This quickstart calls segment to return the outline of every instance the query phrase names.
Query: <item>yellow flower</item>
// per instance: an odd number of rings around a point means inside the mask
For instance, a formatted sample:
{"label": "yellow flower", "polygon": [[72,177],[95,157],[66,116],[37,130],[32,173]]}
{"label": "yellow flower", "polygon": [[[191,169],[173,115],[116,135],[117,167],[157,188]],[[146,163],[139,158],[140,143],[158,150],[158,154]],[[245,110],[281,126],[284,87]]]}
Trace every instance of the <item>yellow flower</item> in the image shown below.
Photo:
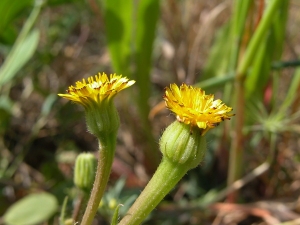
{"label": "yellow flower", "polygon": [[172,84],[165,89],[165,94],[163,97],[168,108],[177,115],[177,120],[186,124],[190,124],[192,126],[196,126],[203,130],[201,135],[204,135],[208,130],[213,128],[226,119],[230,120],[230,117],[235,115],[233,114],[227,114],[233,109],[227,106],[220,100],[214,100],[214,95],[205,95],[205,91],[200,88],[193,87],[189,85],[183,84],[179,88],[176,84]]}
{"label": "yellow flower", "polygon": [[70,86],[67,91],[67,94],[57,94],[62,97],[70,100],[76,103],[83,105],[85,109],[86,119],[88,129],[92,134],[96,135],[99,139],[111,136],[116,133],[119,127],[120,122],[118,113],[114,105],[112,100],[115,95],[119,92],[129,87],[135,83],[135,81],[127,79],[127,78],[120,75],[112,74],[108,77],[104,72],[101,76],[100,72],[99,74],[93,77],[89,77],[87,80],[83,79],[82,82],[77,81],[75,86]]}
{"label": "yellow flower", "polygon": [[100,73],[94,77],[89,77],[87,83],[85,79],[81,81],[77,81],[75,86],[70,86],[68,90],[67,89],[68,94],[57,94],[60,96],[80,104],[84,106],[84,107],[88,107],[90,103],[100,103],[104,100],[109,100],[113,98],[116,94],[122,90],[128,88],[136,82],[133,80],[129,81],[126,77],[122,77],[121,75],[111,74],[109,78],[104,72],[102,75]]}

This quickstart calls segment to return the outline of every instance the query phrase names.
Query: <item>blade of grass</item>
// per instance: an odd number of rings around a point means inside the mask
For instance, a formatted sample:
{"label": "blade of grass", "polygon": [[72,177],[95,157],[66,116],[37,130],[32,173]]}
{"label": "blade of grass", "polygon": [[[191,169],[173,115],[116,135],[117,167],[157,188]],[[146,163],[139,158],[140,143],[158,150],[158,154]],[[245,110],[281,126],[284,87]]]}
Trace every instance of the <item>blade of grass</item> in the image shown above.
{"label": "blade of grass", "polygon": [[273,16],[278,9],[279,9],[281,1],[279,0],[273,0],[269,2],[269,5],[266,10],[257,28],[250,41],[245,54],[241,62],[238,66],[237,71],[237,79],[241,79],[245,77],[246,73],[250,66],[253,60],[261,41],[262,41],[264,36],[269,29],[272,22]]}
{"label": "blade of grass", "polygon": [[[247,44],[245,41],[241,41],[243,40],[246,24],[248,14],[253,4],[253,1],[249,0],[244,1],[236,0],[233,4],[233,14],[231,22],[230,33],[230,40],[229,45],[230,53],[228,58],[227,71],[236,71],[236,69],[240,56],[242,52],[243,46]],[[232,101],[232,97],[233,85],[232,83],[227,83],[224,90],[224,101],[228,102]]]}
{"label": "blade of grass", "polygon": [[158,151],[154,152],[149,149],[157,149],[154,139],[151,132],[151,125],[148,120],[148,116],[150,109],[148,102],[150,97],[151,87],[150,76],[151,60],[156,29],[156,24],[159,17],[159,0],[145,0],[136,2],[119,0],[113,1],[106,0],[104,3],[104,10],[107,40],[114,70],[118,73],[124,74],[136,80],[136,85],[139,93],[136,98],[138,105],[140,117],[142,121],[142,125],[143,133],[151,146],[146,148],[145,156],[145,160],[154,171],[159,162]]}
{"label": "blade of grass", "polygon": [[68,200],[68,196],[67,195],[64,199],[61,209],[59,220],[59,225],[65,225],[65,221],[66,209]]}
{"label": "blade of grass", "polygon": [[269,76],[270,69],[269,62],[268,64],[270,55],[268,54],[267,45],[268,40],[263,40],[260,46],[260,47],[256,53],[256,56],[253,62],[251,67],[251,71],[249,71],[249,75],[247,75],[245,82],[245,95],[246,99],[253,98],[257,98],[261,99],[263,94],[263,88],[264,88]]}
{"label": "blade of grass", "polygon": [[[236,180],[240,178],[241,171],[243,162],[243,136],[244,116],[245,106],[244,79],[252,63],[259,46],[266,34],[270,27],[272,22],[273,16],[277,10],[279,10],[281,0],[274,0],[270,1],[260,22],[252,37],[246,50],[245,54],[238,65],[236,73],[236,91],[235,108],[236,112],[235,125],[234,134],[235,132],[235,137],[233,140],[230,153],[229,165],[228,176],[227,184],[230,185]],[[236,201],[233,194],[231,200]]]}
{"label": "blade of grass", "polygon": [[0,3],[0,13],[1,17],[0,24],[0,32],[1,36],[3,31],[4,32],[10,22],[26,7],[31,5],[32,1],[33,0],[21,0],[23,1],[15,0],[1,0]]}
{"label": "blade of grass", "polygon": [[45,2],[41,0],[37,0],[32,11],[30,15],[26,21],[17,39],[7,57],[0,69],[0,87],[7,82],[12,79],[15,75],[30,58],[35,50],[38,42],[39,34],[37,30],[30,32],[39,14],[44,3]]}
{"label": "blade of grass", "polygon": [[113,0],[115,1],[107,0],[103,3],[104,11],[104,16],[105,26],[107,41],[113,67],[116,73],[131,77],[130,63],[132,56],[133,49],[132,48],[132,41],[133,19],[133,8],[134,6],[133,1]]}
{"label": "blade of grass", "polygon": [[234,72],[231,72],[217,77],[213,77],[209,79],[207,79],[203,81],[196,83],[195,86],[207,90],[209,89],[212,93],[213,92],[212,89],[221,87],[225,85],[226,83],[231,82],[234,80],[235,76]]}
{"label": "blade of grass", "polygon": [[[233,4],[233,15],[230,24],[230,37],[229,41],[230,41],[229,47],[230,54],[229,52],[229,57],[227,57],[227,71],[236,71],[237,64],[239,60],[239,56],[241,51],[241,45],[245,27],[246,22],[248,13],[250,9],[252,1],[246,0],[248,1],[242,1],[236,0]],[[242,87],[237,87],[237,89],[233,89],[233,87],[232,83],[228,83],[225,85],[224,94],[224,101],[228,102],[232,101],[232,91],[235,90],[240,90],[241,88]],[[231,171],[229,167],[229,176],[231,176],[232,170]],[[228,166],[231,167],[231,165]],[[230,183],[227,184],[230,185]]]}
{"label": "blade of grass", "polygon": [[231,71],[235,70],[238,62],[238,58],[239,56],[241,43],[244,31],[248,13],[253,2],[254,1],[248,0],[244,1],[236,0],[233,5],[234,6],[233,11],[233,15],[231,23],[231,38],[230,53],[230,57],[228,66],[228,70]]}
{"label": "blade of grass", "polygon": [[230,53],[230,45],[226,44],[230,41],[230,37],[229,32],[230,34],[229,24],[225,24],[221,29],[217,31],[215,38],[215,40],[211,48],[210,49],[210,53],[208,58],[205,64],[205,66],[203,74],[201,77],[201,79],[200,83],[207,81],[205,80],[210,80],[216,77],[220,77],[225,76],[227,75],[228,67],[228,56]]}
{"label": "blade of grass", "polygon": [[159,17],[159,13],[160,9],[159,0],[144,0],[139,2],[137,12],[136,42],[136,50],[135,59],[136,65],[135,78],[137,82],[137,86],[139,91],[138,100],[138,104],[143,126],[142,126],[147,137],[150,147],[145,149],[145,158],[144,163],[146,163],[146,168],[148,168],[149,172],[154,172],[160,160],[160,155],[156,145],[153,137],[152,132],[150,121],[148,120],[148,116],[150,111],[149,100],[151,93],[151,87],[150,72],[152,65],[152,60],[153,44],[155,37],[156,29],[156,25]]}
{"label": "blade of grass", "polygon": [[[226,84],[226,83],[231,82],[235,79],[235,73],[233,72],[228,72],[230,73],[223,74],[216,77],[214,76],[210,78],[206,79],[195,84],[195,86],[202,88],[207,90],[208,88],[212,93],[214,88],[218,88],[218,89]],[[296,60],[294,61],[276,61],[272,63],[272,67],[270,67],[274,70],[283,69],[291,67],[296,67],[300,66],[300,60]],[[249,75],[248,73],[247,76]]]}
{"label": "blade of grass", "polygon": [[284,101],[279,110],[278,113],[279,114],[285,115],[287,110],[291,105],[295,99],[298,93],[298,89],[300,84],[300,68],[298,68],[295,72],[291,82],[290,81],[290,86]]}
{"label": "blade of grass", "polygon": [[38,30],[34,30],[27,35],[22,41],[18,42],[16,48],[11,51],[0,69],[0,87],[14,78],[14,77],[17,73],[28,61],[31,58],[35,51],[37,47],[39,39],[39,32]]}
{"label": "blade of grass", "polygon": [[280,59],[282,53],[285,34],[285,30],[287,18],[287,13],[288,1],[281,1],[277,11],[274,13],[271,27],[269,28],[270,32],[266,33],[263,41],[261,41],[257,51],[256,56],[252,64],[250,73],[247,77],[245,83],[246,91],[246,98],[249,98],[253,96],[263,98],[265,88],[270,78],[271,65],[271,61],[276,61]]}
{"label": "blade of grass", "polygon": [[148,100],[150,96],[150,90],[151,86],[150,77],[150,72],[152,61],[153,43],[155,38],[156,28],[156,24],[158,20],[159,16],[159,0],[144,0],[139,2],[138,6],[137,15],[136,40],[136,54],[135,58],[136,64],[135,78],[137,81],[137,85],[139,88],[139,102],[141,113],[145,123],[147,123],[148,119],[148,114],[150,110],[148,103]]}

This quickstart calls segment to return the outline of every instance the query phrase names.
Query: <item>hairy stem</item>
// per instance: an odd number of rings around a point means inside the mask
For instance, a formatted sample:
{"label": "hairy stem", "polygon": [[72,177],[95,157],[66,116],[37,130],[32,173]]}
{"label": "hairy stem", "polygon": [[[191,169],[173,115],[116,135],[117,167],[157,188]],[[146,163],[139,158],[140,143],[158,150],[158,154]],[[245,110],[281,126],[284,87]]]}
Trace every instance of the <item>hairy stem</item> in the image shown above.
{"label": "hairy stem", "polygon": [[153,176],[143,191],[129,210],[125,217],[120,221],[119,225],[139,225],[170,191],[180,180],[184,176],[188,169],[186,166],[182,166],[173,163],[169,160],[164,158]]}
{"label": "hairy stem", "polygon": [[109,178],[114,157],[116,141],[116,134],[111,134],[104,137],[99,138],[99,154],[96,175],[93,187],[90,198],[87,205],[81,224],[84,225],[90,225],[94,218],[98,208],[100,202],[106,187]]}

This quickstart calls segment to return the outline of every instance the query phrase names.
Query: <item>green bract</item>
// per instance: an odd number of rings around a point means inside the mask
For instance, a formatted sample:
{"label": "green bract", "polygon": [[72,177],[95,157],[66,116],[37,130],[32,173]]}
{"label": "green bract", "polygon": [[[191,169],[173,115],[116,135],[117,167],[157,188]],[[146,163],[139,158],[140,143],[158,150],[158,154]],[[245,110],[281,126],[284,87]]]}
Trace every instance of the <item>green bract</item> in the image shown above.
{"label": "green bract", "polygon": [[167,127],[162,136],[159,143],[160,145],[160,149],[162,153],[166,158],[174,163],[183,164],[181,165],[186,165],[191,169],[199,165],[203,158],[205,154],[206,148],[206,141],[204,136],[201,136],[202,129],[196,127],[192,127],[184,123],[176,121]]}
{"label": "green bract", "polygon": [[106,135],[112,135],[110,134],[116,135],[117,132],[120,124],[119,117],[117,110],[112,101],[105,100],[100,103],[91,103],[85,110],[87,127],[90,132],[99,138],[100,138]]}

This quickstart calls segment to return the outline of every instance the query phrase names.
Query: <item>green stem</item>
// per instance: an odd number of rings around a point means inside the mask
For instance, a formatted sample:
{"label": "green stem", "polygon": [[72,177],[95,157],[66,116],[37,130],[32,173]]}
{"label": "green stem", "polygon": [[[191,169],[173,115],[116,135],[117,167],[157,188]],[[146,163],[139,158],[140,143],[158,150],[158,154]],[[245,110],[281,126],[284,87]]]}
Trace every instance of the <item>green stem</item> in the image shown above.
{"label": "green stem", "polygon": [[243,39],[243,35],[247,18],[248,12],[250,8],[252,0],[239,1],[241,0],[235,0],[233,6],[233,12],[232,19],[231,24],[232,22],[231,33],[231,51],[229,63],[229,71],[234,71],[238,62],[239,54],[240,53],[241,41]]}
{"label": "green stem", "polygon": [[72,215],[73,221],[77,221],[81,219],[80,217],[82,216],[83,210],[84,210],[87,203],[87,202],[89,195],[87,192],[84,192],[80,190],[78,190],[78,194],[75,205],[73,210],[73,214]]}
{"label": "green stem", "polygon": [[236,123],[234,128],[235,130],[235,137],[233,142],[232,143],[232,148],[230,152],[229,161],[228,177],[227,184],[230,185],[236,180],[240,178],[242,165],[243,153],[243,136],[244,114],[244,107],[245,103],[244,92],[244,86],[242,81],[238,80],[235,85],[236,91]]}
{"label": "green stem", "polygon": [[181,179],[186,173],[188,170],[187,166],[177,164],[174,163],[164,157],[161,163],[153,176],[143,191],[124,217],[120,222],[119,225],[137,225],[141,223],[149,214],[160,202],[172,189]]}
{"label": "green stem", "polygon": [[240,178],[241,168],[242,168],[243,148],[243,131],[242,133],[244,122],[245,106],[244,79],[246,78],[247,72],[260,45],[266,33],[269,29],[272,21],[273,16],[280,5],[281,0],[271,0],[269,4],[264,15],[251,39],[244,56],[238,66],[236,74],[236,115],[235,134],[235,138],[232,144],[232,148],[230,154],[228,176],[227,184],[230,185],[236,180]]}
{"label": "green stem", "polygon": [[100,137],[99,140],[99,155],[97,169],[94,184],[89,201],[88,202],[87,207],[82,220],[81,225],[90,225],[94,218],[98,208],[100,202],[106,187],[109,178],[114,157],[115,152],[116,138],[116,134],[112,134]]}
{"label": "green stem", "polygon": [[68,197],[65,197],[63,203],[60,215],[59,221],[59,225],[64,225],[65,223],[64,224],[65,220],[65,215],[68,199]]}

